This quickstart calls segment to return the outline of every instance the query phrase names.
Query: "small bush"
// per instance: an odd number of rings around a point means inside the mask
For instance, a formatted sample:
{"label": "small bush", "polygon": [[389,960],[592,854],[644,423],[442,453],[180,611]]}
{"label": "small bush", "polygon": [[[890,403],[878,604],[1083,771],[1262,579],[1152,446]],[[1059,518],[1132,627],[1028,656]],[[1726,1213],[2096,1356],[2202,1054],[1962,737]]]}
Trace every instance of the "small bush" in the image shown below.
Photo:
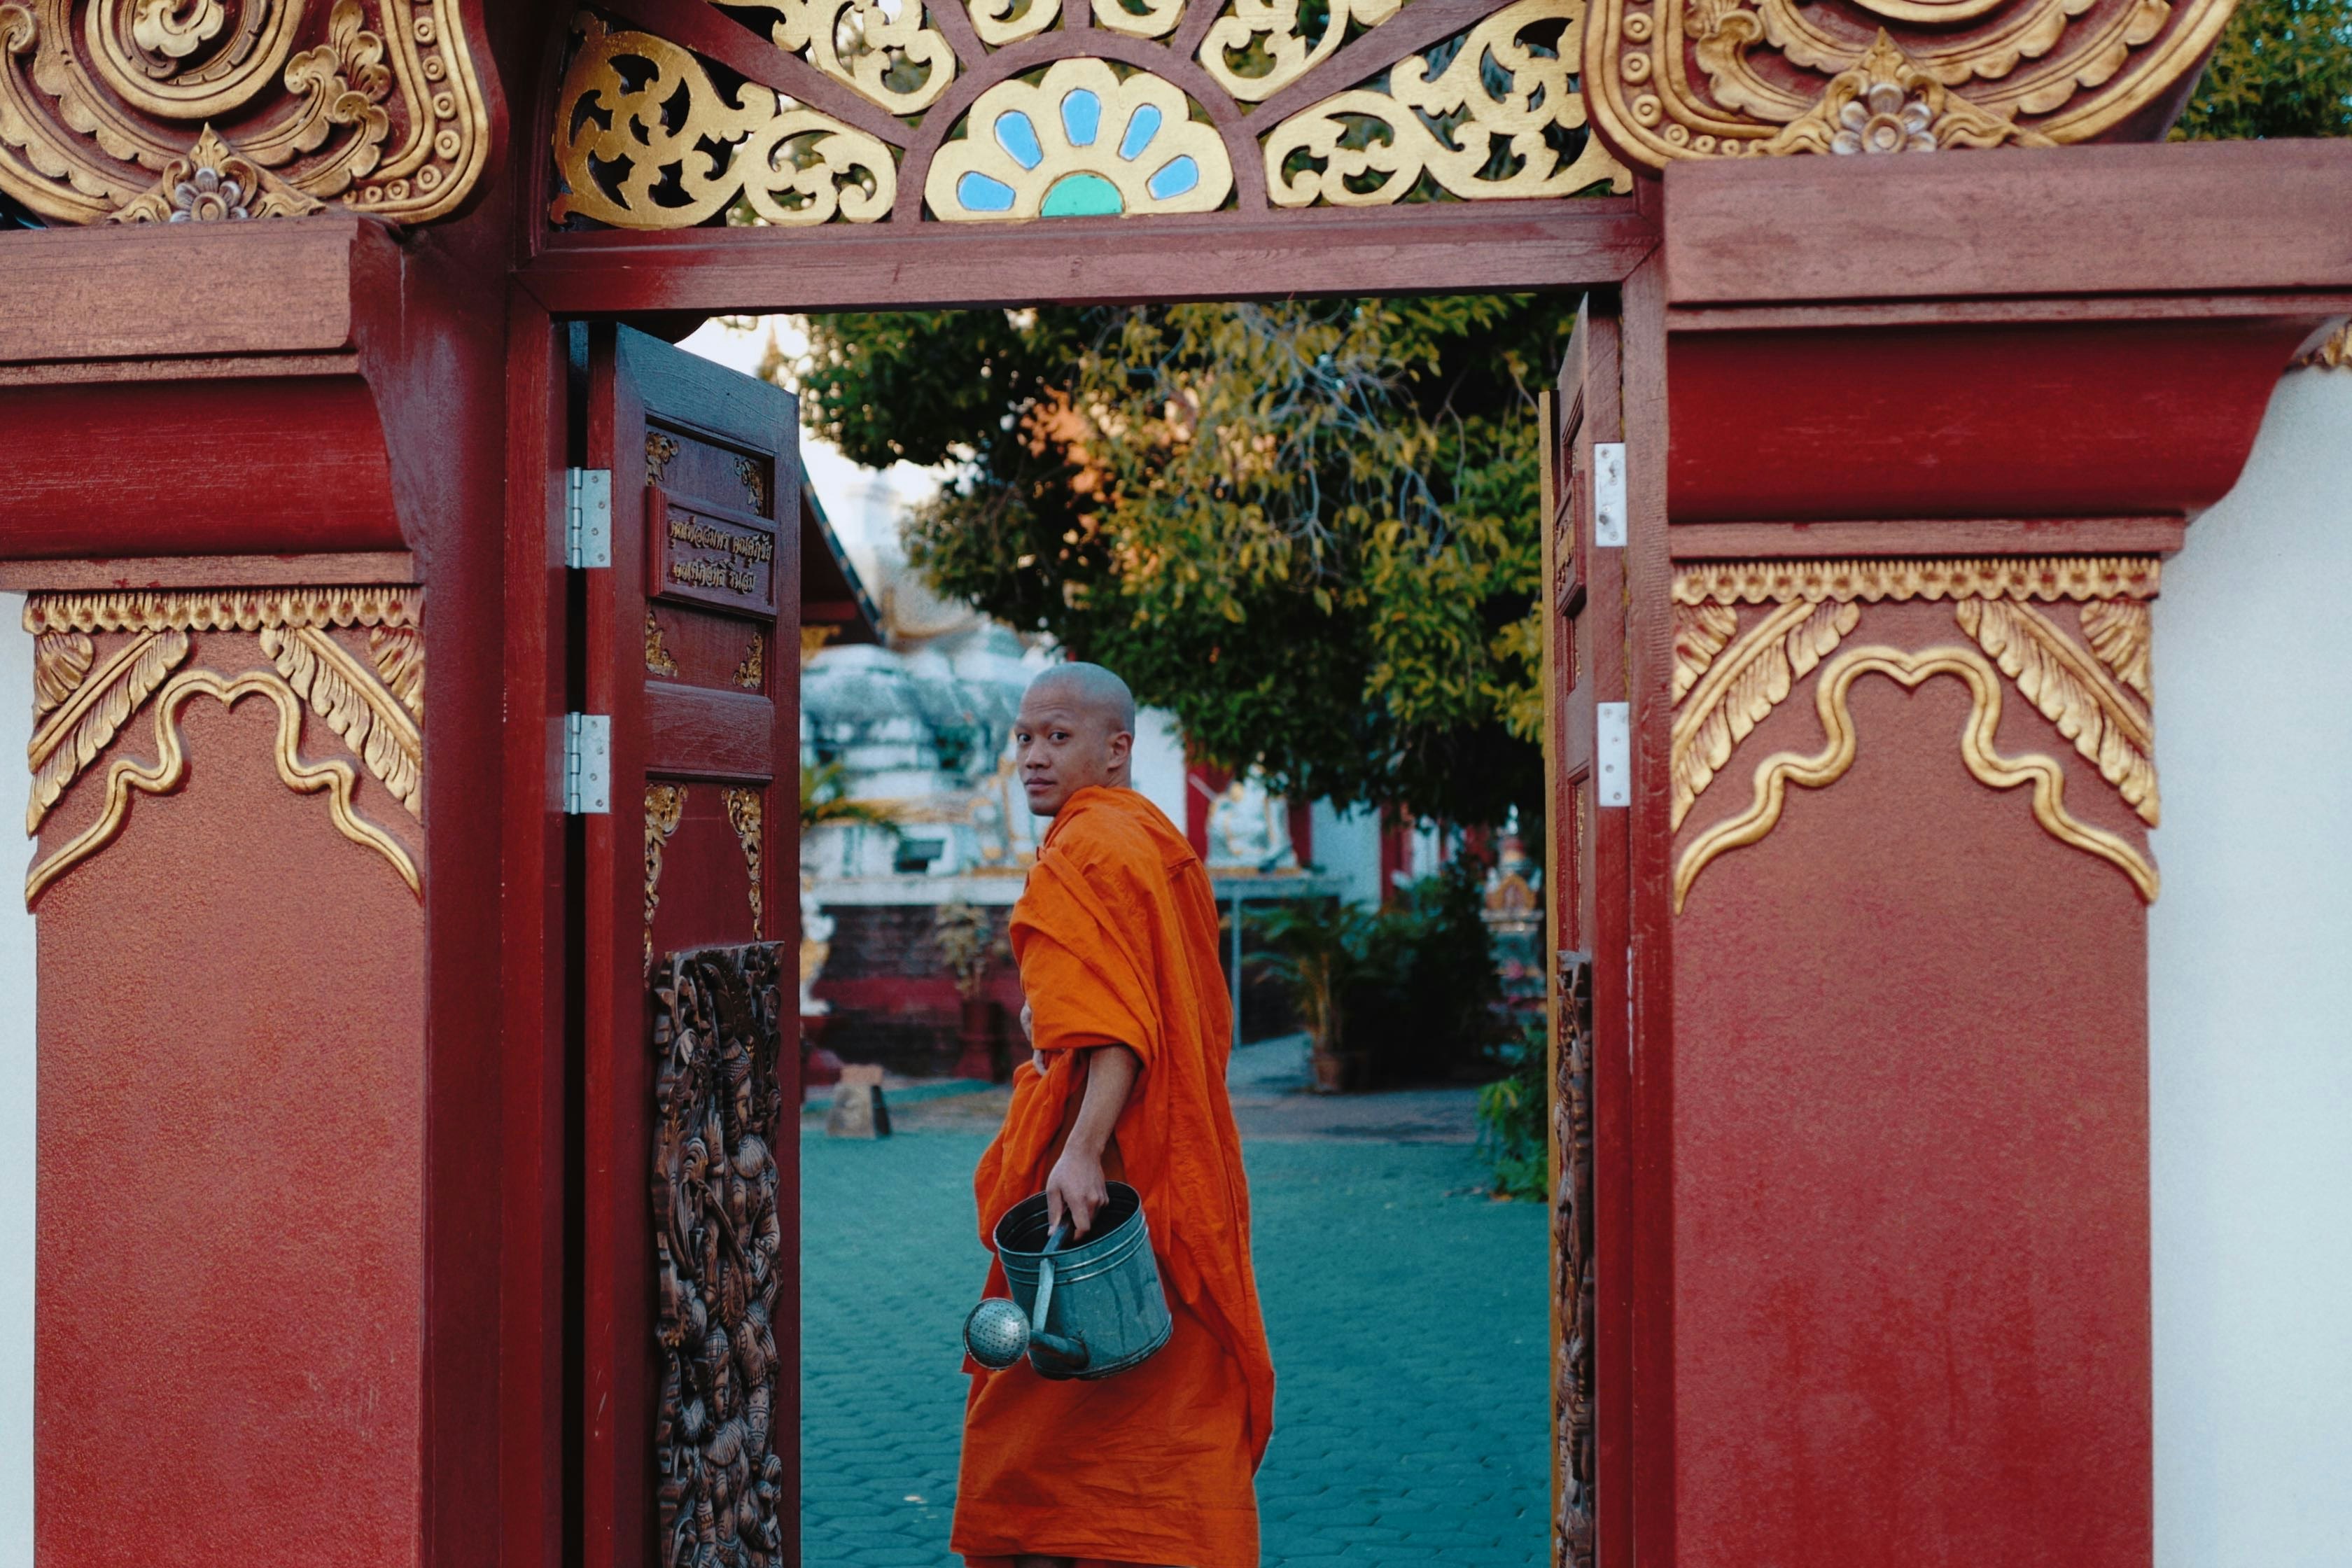
{"label": "small bush", "polygon": [[1400,897],[1375,918],[1366,940],[1362,970],[1346,994],[1347,1045],[1368,1052],[1372,1077],[1380,1083],[1457,1079],[1472,1075],[1486,1061],[1496,1037],[1496,1007],[1501,993],[1490,933],[1482,918],[1483,868],[1465,858],[1401,889]]}
{"label": "small bush", "polygon": [[1507,1075],[1484,1086],[1478,1092],[1479,1152],[1494,1173],[1496,1195],[1540,1201],[1547,1197],[1549,1185],[1548,1087],[1545,1080],[1548,1052],[1546,1030],[1540,1018],[1528,1021],[1517,1039],[1495,1048],[1495,1058],[1507,1068]]}

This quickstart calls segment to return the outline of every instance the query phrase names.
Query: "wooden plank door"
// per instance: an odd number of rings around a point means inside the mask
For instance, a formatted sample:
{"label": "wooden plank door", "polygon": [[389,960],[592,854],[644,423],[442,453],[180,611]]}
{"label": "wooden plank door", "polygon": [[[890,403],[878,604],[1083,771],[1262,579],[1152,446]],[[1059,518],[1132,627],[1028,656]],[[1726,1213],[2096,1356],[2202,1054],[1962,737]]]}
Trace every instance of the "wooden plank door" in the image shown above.
{"label": "wooden plank door", "polygon": [[1627,810],[1618,804],[1628,762],[1618,748],[1601,744],[1606,706],[1627,700],[1624,550],[1596,534],[1597,469],[1622,458],[1622,430],[1618,320],[1612,300],[1589,299],[1580,311],[1555,393],[1545,401],[1543,465],[1548,794],[1548,906],[1556,960],[1551,989],[1555,1475],[1555,1568],[1626,1568],[1630,1563],[1630,1217]]}
{"label": "wooden plank door", "polygon": [[[583,1561],[592,1568],[641,1568],[697,1560],[698,1542],[747,1540],[757,1562],[798,1563],[797,985],[797,781],[800,468],[794,397],[628,329],[600,323],[588,331],[586,457],[613,478],[611,566],[574,573],[579,710],[611,716],[610,812],[580,818],[577,915],[581,955],[578,1416]],[[679,1081],[679,1063],[703,1047],[733,1051],[734,1089],[712,1097]],[[773,1087],[746,1082],[745,1040],[772,1025]],[[746,962],[741,948],[778,944]]]}

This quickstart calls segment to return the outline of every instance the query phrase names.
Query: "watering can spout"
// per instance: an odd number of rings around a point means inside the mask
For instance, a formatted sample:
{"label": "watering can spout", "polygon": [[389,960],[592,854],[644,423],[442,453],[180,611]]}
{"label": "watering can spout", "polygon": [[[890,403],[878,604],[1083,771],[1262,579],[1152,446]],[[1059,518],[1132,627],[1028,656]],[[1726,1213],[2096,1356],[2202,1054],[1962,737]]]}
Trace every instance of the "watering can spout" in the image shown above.
{"label": "watering can spout", "polygon": [[993,1237],[1013,1299],[992,1298],[982,1300],[966,1319],[963,1340],[972,1360],[989,1371],[1003,1370],[1026,1356],[1040,1375],[1055,1379],[1103,1377],[1138,1363],[1163,1346],[1172,1328],[1150,1251],[1139,1198],[1132,1188],[1114,1183],[1108,1206],[1116,1220],[1073,1247],[1068,1219],[1048,1226],[1044,1194],[1025,1199],[998,1223]]}

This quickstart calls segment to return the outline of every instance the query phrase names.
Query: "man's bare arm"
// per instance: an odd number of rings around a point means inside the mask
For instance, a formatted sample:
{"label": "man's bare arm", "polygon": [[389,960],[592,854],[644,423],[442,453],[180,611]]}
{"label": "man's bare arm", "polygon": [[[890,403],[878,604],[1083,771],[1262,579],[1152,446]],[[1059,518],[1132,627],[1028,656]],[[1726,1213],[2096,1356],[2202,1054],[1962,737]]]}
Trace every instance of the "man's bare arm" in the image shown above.
{"label": "man's bare arm", "polygon": [[1087,1081],[1078,1116],[1045,1186],[1050,1226],[1058,1225],[1066,1211],[1073,1223],[1073,1240],[1088,1235],[1096,1211],[1107,1201],[1107,1188],[1100,1160],[1141,1068],[1139,1060],[1129,1047],[1114,1045],[1091,1048],[1085,1053]]}

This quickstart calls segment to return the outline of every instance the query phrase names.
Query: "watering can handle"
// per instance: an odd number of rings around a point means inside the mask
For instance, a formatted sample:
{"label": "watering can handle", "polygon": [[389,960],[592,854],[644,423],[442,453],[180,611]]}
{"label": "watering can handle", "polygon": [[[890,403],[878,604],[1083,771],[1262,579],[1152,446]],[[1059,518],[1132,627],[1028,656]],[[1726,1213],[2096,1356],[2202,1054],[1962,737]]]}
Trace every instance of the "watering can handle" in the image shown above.
{"label": "watering can handle", "polygon": [[1045,1334],[1051,1300],[1055,1287],[1055,1269],[1053,1256],[1068,1239],[1070,1226],[1066,1218],[1054,1228],[1040,1258],[1038,1283],[1032,1313],[1032,1335]]}

